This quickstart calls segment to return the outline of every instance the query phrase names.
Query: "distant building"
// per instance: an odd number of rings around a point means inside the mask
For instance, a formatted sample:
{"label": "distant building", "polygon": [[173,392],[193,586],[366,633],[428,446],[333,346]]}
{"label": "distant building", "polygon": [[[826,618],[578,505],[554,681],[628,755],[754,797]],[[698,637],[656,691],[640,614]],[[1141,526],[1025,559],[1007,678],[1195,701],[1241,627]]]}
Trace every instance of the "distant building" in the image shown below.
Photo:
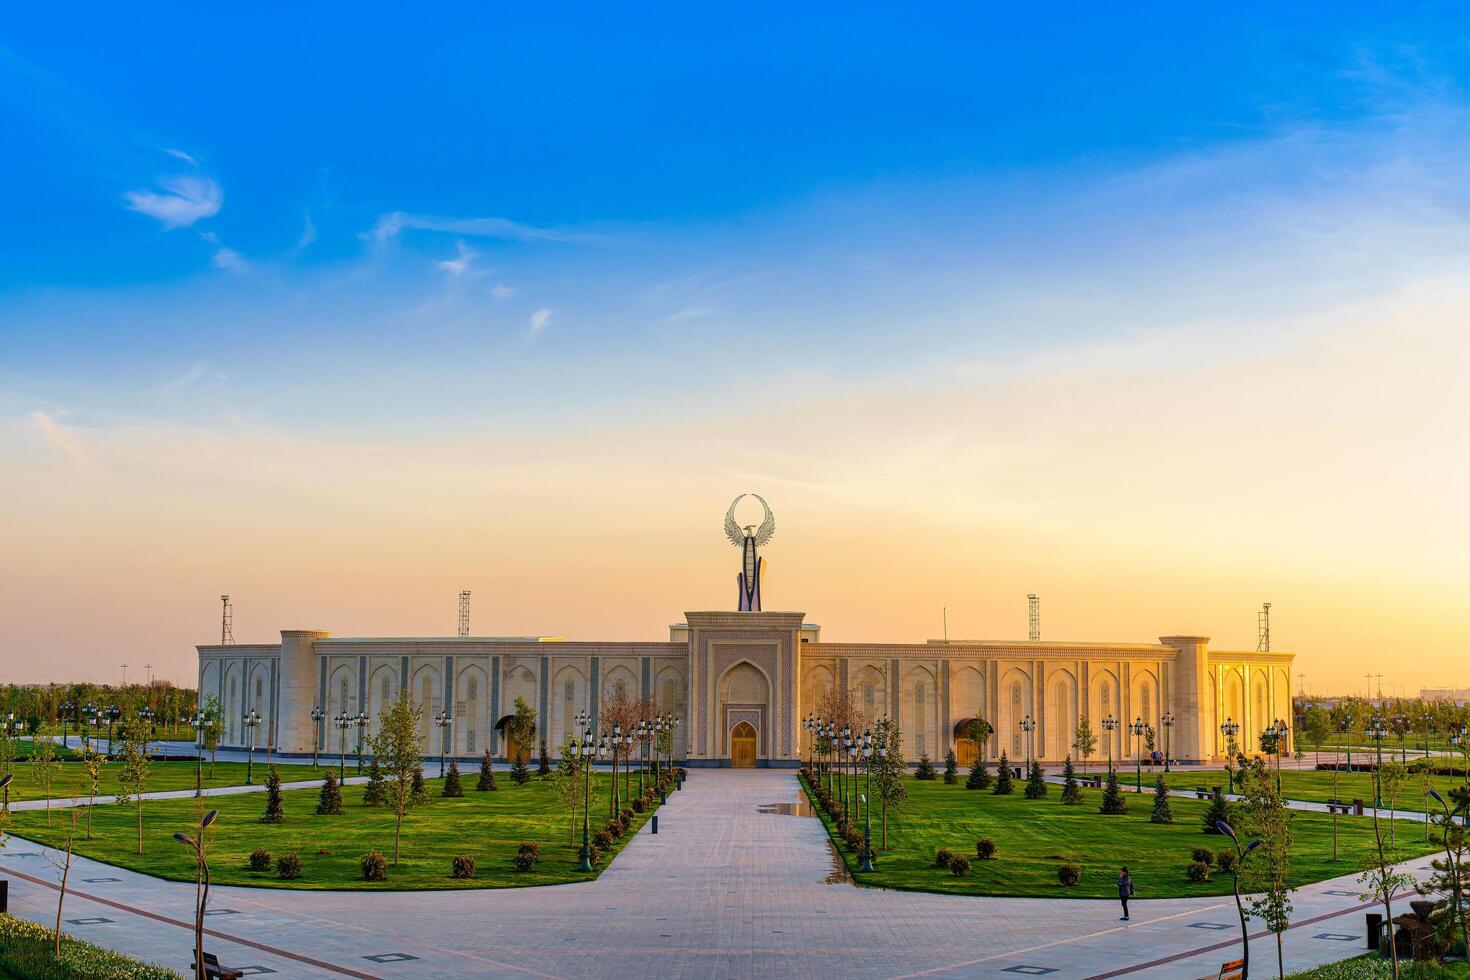
{"label": "distant building", "polygon": [[1421,690],[1420,699],[1428,701],[1451,701],[1462,704],[1470,700],[1470,688],[1444,688],[1436,689],[1426,688]]}

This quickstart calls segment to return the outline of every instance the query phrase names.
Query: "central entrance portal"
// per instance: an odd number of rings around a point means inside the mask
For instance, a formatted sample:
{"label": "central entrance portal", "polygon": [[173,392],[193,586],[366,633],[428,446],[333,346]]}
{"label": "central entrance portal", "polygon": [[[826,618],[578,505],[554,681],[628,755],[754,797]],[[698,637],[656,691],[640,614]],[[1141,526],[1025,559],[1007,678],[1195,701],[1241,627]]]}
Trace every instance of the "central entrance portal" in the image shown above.
{"label": "central entrance portal", "polygon": [[741,721],[731,732],[731,766],[737,768],[754,768],[756,763],[756,731],[749,723]]}

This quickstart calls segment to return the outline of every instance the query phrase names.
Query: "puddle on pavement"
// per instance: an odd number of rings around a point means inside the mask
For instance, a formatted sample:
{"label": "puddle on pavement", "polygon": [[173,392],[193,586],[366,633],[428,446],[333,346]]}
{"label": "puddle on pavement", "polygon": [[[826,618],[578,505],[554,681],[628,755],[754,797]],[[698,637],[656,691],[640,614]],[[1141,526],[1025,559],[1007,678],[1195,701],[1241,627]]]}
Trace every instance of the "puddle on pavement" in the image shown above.
{"label": "puddle on pavement", "polygon": [[832,863],[832,867],[827,876],[822,879],[822,884],[852,884],[852,880],[845,863],[835,844],[829,838],[828,842],[830,859]]}
{"label": "puddle on pavement", "polygon": [[804,798],[792,803],[775,803],[758,805],[756,809],[758,813],[806,817],[815,817],[815,812]]}

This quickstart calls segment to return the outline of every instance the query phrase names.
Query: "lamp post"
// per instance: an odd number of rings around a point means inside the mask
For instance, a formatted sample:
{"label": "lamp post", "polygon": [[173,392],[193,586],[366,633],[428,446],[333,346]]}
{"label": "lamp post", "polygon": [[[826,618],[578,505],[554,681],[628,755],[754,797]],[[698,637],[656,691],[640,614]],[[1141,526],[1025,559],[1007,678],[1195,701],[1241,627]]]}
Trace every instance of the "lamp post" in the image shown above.
{"label": "lamp post", "polygon": [[851,727],[845,725],[842,730],[840,741],[837,748],[839,764],[841,768],[839,779],[842,787],[842,797],[844,817],[851,820],[849,808],[850,800],[847,759],[852,741]]}
{"label": "lamp post", "polygon": [[849,770],[852,786],[849,795],[853,802],[853,818],[857,817],[865,801],[859,798],[857,791],[858,766],[861,750],[861,735],[856,735],[847,743],[847,750],[849,762]]}
{"label": "lamp post", "polygon": [[190,721],[196,732],[196,798],[202,798],[202,765],[204,754],[206,728],[210,725],[211,721],[203,712],[198,712]]}
{"label": "lamp post", "polygon": [[445,707],[434,718],[434,723],[440,730],[441,755],[440,778],[445,778],[445,762],[449,732],[452,725],[452,717]]}
{"label": "lamp post", "polygon": [[334,722],[339,731],[339,782],[345,783],[345,753],[346,733],[353,723],[351,718],[344,709],[335,717]]}
{"label": "lamp post", "polygon": [[[1448,737],[1448,742],[1452,749],[1456,751],[1460,751],[1460,747],[1464,742],[1467,732],[1467,727],[1464,723],[1457,726],[1459,727],[1451,726]],[[1470,786],[1470,766],[1465,767],[1464,776],[1467,786]]]}
{"label": "lamp post", "polygon": [[1401,755],[1401,763],[1406,765],[1407,761],[1406,744],[1405,740],[1408,729],[1409,721],[1407,716],[1400,712],[1393,717],[1393,727],[1398,737],[1400,743]]}
{"label": "lamp post", "polygon": [[1113,770],[1113,760],[1112,756],[1113,748],[1113,739],[1112,734],[1118,727],[1118,722],[1110,712],[1099,724],[1107,734],[1107,741],[1108,755],[1107,757],[1109,774],[1111,777]]}
{"label": "lamp post", "polygon": [[623,799],[625,803],[631,803],[631,774],[633,754],[633,747],[635,743],[635,735],[634,726],[630,724],[623,737],[624,751],[624,792]]}
{"label": "lamp post", "polygon": [[646,718],[638,720],[637,731],[637,739],[639,750],[639,760],[638,781],[639,797],[643,797],[644,789],[644,778],[645,760],[652,733],[652,725]]}
{"label": "lamp post", "polygon": [[1244,978],[1249,976],[1249,940],[1246,915],[1241,899],[1239,885],[1239,873],[1245,859],[1252,851],[1261,845],[1261,840],[1253,840],[1243,848],[1233,828],[1226,821],[1220,820],[1215,823],[1219,832],[1229,837],[1237,850],[1237,861],[1233,870],[1234,894],[1242,931],[1243,958],[1243,967],[1241,975]]}
{"label": "lamp post", "polygon": [[256,731],[262,718],[256,709],[252,708],[244,715],[243,722],[249,731],[248,739],[247,772],[246,785],[253,785],[253,750],[255,745]]}
{"label": "lamp post", "polygon": [[195,928],[195,976],[206,977],[206,970],[203,948],[203,919],[207,905],[210,880],[208,866],[205,857],[205,842],[204,831],[217,819],[218,810],[211,810],[202,817],[199,830],[194,837],[180,832],[173,835],[175,840],[191,848],[196,853],[196,905]]}
{"label": "lamp post", "polygon": [[322,723],[327,717],[327,713],[320,705],[314,705],[310,713],[313,726],[313,769],[316,770],[318,765],[318,754],[322,738]]}
{"label": "lamp post", "polygon": [[802,727],[808,734],[808,766],[811,767],[815,749],[815,739],[814,734],[816,719],[814,712],[809,714],[807,718],[802,721]]}
{"label": "lamp post", "polygon": [[1129,723],[1128,728],[1129,733],[1135,738],[1136,770],[1136,791],[1142,793],[1141,776],[1141,767],[1142,739],[1147,727],[1139,715],[1133,723]]}
{"label": "lamp post", "polygon": [[875,758],[880,760],[886,757],[887,750],[886,746],[885,727],[880,725],[878,739],[875,741],[870,731],[863,734],[863,753],[866,761],[867,771],[865,794],[865,817],[863,853],[859,871],[874,871],[874,854],[871,842],[871,776]]}
{"label": "lamp post", "polygon": [[590,716],[584,710],[576,717],[576,723],[583,731],[581,741],[575,747],[584,768],[584,820],[582,844],[578,871],[591,872],[593,868],[590,858],[590,779],[593,757],[598,753],[590,725]]}
{"label": "lamp post", "polygon": [[834,767],[835,725],[833,721],[828,720],[823,736],[826,747],[823,754],[829,794],[834,793]]}
{"label": "lamp post", "polygon": [[1376,811],[1381,805],[1381,763],[1382,759],[1381,746],[1382,740],[1388,733],[1381,716],[1373,715],[1365,734],[1375,742],[1375,767],[1374,778],[1375,798],[1374,805]]}
{"label": "lamp post", "polygon": [[1025,737],[1026,755],[1026,764],[1029,778],[1029,773],[1031,764],[1032,748],[1031,735],[1035,728],[1035,723],[1029,713],[1019,722],[1019,727]]}
{"label": "lamp post", "polygon": [[113,727],[115,723],[121,716],[121,710],[115,703],[106,710],[106,714],[108,729],[108,755],[113,755]]}
{"label": "lamp post", "polygon": [[1281,757],[1289,727],[1283,719],[1277,718],[1271,728],[1274,734],[1273,743],[1276,759],[1276,778],[1278,797],[1282,794],[1281,766]]}
{"label": "lamp post", "polygon": [[63,724],[63,746],[65,746],[67,731],[67,726],[68,716],[74,714],[77,707],[76,703],[68,699],[62,703],[59,707]]}
{"label": "lamp post", "polygon": [[368,724],[369,719],[365,711],[360,711],[352,719],[353,724],[358,728],[356,752],[357,758],[357,774],[361,776],[363,768],[363,753],[365,730]]}
{"label": "lamp post", "polygon": [[1161,723],[1164,728],[1164,769],[1165,773],[1169,773],[1171,764],[1171,732],[1172,728],[1175,723],[1175,717],[1170,713],[1166,712],[1161,719]]}
{"label": "lamp post", "polygon": [[1227,756],[1227,763],[1226,768],[1229,785],[1229,791],[1233,796],[1234,790],[1233,784],[1234,768],[1234,761],[1236,753],[1236,738],[1240,730],[1240,725],[1227,716],[1227,722],[1220,724],[1220,733],[1226,738]]}
{"label": "lamp post", "polygon": [[[156,733],[156,729],[153,728],[153,721],[155,717],[155,712],[150,708],[146,706],[138,710],[137,715],[139,719],[149,726],[150,734]],[[148,738],[145,736],[144,745],[144,751],[146,755],[148,748]]]}

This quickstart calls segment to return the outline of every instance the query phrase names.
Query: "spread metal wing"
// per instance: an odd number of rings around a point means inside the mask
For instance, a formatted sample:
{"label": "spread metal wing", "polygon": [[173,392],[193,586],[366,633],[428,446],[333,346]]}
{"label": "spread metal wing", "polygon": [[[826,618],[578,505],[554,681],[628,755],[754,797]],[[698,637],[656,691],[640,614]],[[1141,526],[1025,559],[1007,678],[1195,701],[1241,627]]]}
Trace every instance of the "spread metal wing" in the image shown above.
{"label": "spread metal wing", "polygon": [[757,546],[763,546],[773,537],[775,529],[774,515],[766,501],[759,494],[752,494],[762,505],[764,509],[764,520],[755,533],[755,542]]}
{"label": "spread metal wing", "polygon": [[733,501],[725,517],[724,524],[724,530],[731,543],[738,547],[744,547],[744,535],[734,516],[735,508],[744,495],[743,493]]}

